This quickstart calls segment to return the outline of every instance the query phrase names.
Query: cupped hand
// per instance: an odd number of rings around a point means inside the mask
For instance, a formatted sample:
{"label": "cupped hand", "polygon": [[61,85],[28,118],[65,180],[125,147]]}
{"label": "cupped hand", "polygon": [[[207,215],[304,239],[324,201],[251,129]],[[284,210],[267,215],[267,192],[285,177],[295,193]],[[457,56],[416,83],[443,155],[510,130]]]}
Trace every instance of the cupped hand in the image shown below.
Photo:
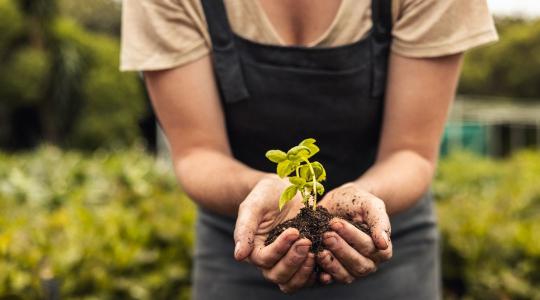
{"label": "cupped hand", "polygon": [[283,232],[269,245],[265,247],[265,241],[270,231],[276,226],[286,220],[293,218],[300,210],[302,206],[300,199],[291,200],[280,212],[278,205],[278,201],[283,190],[291,184],[275,175],[268,175],[259,181],[240,206],[234,233],[235,245],[234,258],[239,261],[246,261],[260,268],[265,278],[270,281],[279,285],[280,289],[286,293],[292,293],[306,286],[312,285],[316,280],[316,276],[313,271],[315,263],[315,257],[313,253],[309,253],[311,242],[307,239],[300,239],[299,231],[293,228],[289,228]]}
{"label": "cupped hand", "polygon": [[[388,260],[392,257],[392,244],[390,238],[391,228],[384,202],[372,194],[364,190],[354,183],[348,183],[331,191],[320,201],[320,205],[326,208],[332,214],[339,217],[330,222],[332,231],[324,233],[323,242],[327,249],[317,254],[317,261],[324,271],[320,275],[319,280],[324,283],[329,283],[334,280],[343,283],[350,283],[356,279],[376,271],[378,264]],[[369,235],[343,219],[350,219],[354,222],[368,224],[370,231]]]}

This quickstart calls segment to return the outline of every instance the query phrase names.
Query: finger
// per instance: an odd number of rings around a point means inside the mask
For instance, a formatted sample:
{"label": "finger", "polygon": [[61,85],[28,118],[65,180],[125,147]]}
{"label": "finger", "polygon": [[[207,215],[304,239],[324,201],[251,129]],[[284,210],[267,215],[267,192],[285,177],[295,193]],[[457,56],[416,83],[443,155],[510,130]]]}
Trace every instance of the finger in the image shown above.
{"label": "finger", "polygon": [[234,232],[234,237],[235,245],[234,256],[236,260],[241,261],[248,257],[254,246],[254,237],[261,219],[260,208],[250,203],[254,202],[250,198],[251,194],[249,194],[247,198],[240,204]]}
{"label": "finger", "polygon": [[304,262],[307,258],[309,250],[311,246],[311,242],[307,239],[302,239],[295,242],[289,250],[286,255],[281,258],[272,268],[263,270],[263,274],[265,278],[274,283],[283,284],[290,280],[293,276],[301,267]]}
{"label": "finger", "polygon": [[389,246],[387,249],[383,250],[379,250],[377,251],[372,255],[369,257],[377,264],[387,261],[391,259],[393,255],[393,246],[391,241],[389,242]]}
{"label": "finger", "polygon": [[262,240],[255,242],[255,248],[252,252],[249,258],[250,262],[257,266],[264,268],[270,268],[274,266],[289,250],[293,244],[299,237],[300,235],[298,230],[294,228],[289,228],[284,231],[268,246],[264,246],[264,241]]}
{"label": "finger", "polygon": [[326,272],[332,276],[335,281],[348,284],[353,282],[354,278],[332,254],[329,250],[324,250],[318,254],[317,260],[319,264],[324,270]]}
{"label": "finger", "polygon": [[349,222],[338,218],[334,218],[330,223],[331,228],[354,249],[364,256],[368,257],[374,254],[377,250],[373,241],[371,237],[367,234],[362,231]]}
{"label": "finger", "polygon": [[332,281],[332,276],[329,274],[325,272],[321,272],[320,275],[319,280],[322,284],[327,285],[331,283]]}
{"label": "finger", "polygon": [[287,283],[279,285],[280,289],[285,293],[292,293],[306,286],[310,278],[313,273],[313,269],[315,264],[315,257],[313,253],[309,253],[306,260],[305,260],[300,268]]}
{"label": "finger", "polygon": [[326,232],[323,236],[323,240],[324,244],[331,252],[348,272],[350,274],[356,278],[365,276],[375,271],[376,267],[375,263],[370,259],[362,255],[352,247],[335,232]]}
{"label": "finger", "polygon": [[380,199],[374,196],[370,195],[371,199],[363,203],[365,209],[363,211],[364,214],[363,217],[366,222],[371,230],[371,236],[374,242],[376,247],[380,250],[384,250],[388,248],[390,244],[390,239],[391,227],[384,202]]}
{"label": "finger", "polygon": [[316,283],[317,279],[317,274],[316,272],[312,272],[309,279],[307,285],[306,283],[306,287],[310,287],[314,285]]}

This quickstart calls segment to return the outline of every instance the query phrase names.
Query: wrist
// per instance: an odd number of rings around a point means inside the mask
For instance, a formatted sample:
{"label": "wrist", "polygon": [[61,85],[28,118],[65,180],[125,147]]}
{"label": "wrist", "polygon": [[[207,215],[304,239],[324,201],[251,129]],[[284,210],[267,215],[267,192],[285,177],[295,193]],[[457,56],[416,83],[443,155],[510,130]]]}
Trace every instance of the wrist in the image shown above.
{"label": "wrist", "polygon": [[360,178],[356,180],[349,183],[352,184],[358,189],[373,195],[377,196],[375,193],[375,189],[373,184],[367,181],[362,178]]}

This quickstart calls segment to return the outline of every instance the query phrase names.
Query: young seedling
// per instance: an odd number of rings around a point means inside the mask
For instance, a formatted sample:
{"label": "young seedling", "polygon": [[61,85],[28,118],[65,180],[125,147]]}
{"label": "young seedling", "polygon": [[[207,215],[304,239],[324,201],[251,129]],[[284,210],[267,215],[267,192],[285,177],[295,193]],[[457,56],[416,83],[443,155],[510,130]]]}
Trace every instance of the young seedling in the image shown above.
{"label": "young seedling", "polygon": [[285,189],[281,195],[279,202],[279,208],[280,210],[300,192],[302,198],[302,202],[305,206],[317,210],[317,195],[322,195],[324,192],[324,186],[320,183],[326,179],[326,172],[322,164],[316,161],[310,162],[310,158],[319,152],[319,147],[315,145],[316,140],[312,138],[304,140],[298,145],[285,152],[280,150],[271,150],[266,153],[266,157],[271,161],[278,164],[276,173],[282,178],[288,177],[289,181],[291,185]]}

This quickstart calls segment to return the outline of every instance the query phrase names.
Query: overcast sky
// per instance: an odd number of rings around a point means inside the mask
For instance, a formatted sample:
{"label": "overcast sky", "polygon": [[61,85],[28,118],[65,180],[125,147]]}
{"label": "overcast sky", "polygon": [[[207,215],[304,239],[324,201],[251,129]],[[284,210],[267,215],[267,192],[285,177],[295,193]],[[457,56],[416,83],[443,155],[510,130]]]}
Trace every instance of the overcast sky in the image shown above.
{"label": "overcast sky", "polygon": [[540,0],[487,0],[493,13],[497,15],[517,15],[533,17],[540,17]]}

